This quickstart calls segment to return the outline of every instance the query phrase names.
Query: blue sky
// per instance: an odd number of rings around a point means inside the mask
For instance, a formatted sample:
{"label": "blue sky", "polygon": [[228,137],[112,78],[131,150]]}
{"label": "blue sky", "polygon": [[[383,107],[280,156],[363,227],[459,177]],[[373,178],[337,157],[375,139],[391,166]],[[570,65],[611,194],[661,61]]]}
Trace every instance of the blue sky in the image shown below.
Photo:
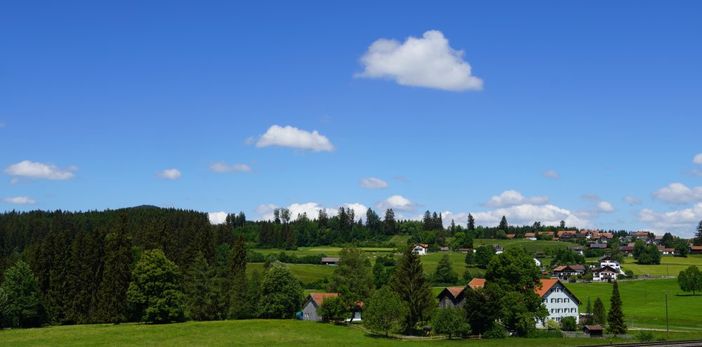
{"label": "blue sky", "polygon": [[469,210],[481,224],[494,225],[503,213],[515,224],[564,220],[581,227],[641,229],[690,235],[702,215],[702,161],[699,131],[702,125],[702,52],[699,2],[476,2],[387,3],[269,2],[39,2],[27,1],[3,4],[0,13],[0,79],[0,210],[60,209],[87,210],[150,204],[217,212],[243,211],[251,218],[266,218],[274,205],[307,212],[349,204],[357,209],[395,207],[405,218],[413,218],[427,209],[446,212],[444,217],[463,224]]}

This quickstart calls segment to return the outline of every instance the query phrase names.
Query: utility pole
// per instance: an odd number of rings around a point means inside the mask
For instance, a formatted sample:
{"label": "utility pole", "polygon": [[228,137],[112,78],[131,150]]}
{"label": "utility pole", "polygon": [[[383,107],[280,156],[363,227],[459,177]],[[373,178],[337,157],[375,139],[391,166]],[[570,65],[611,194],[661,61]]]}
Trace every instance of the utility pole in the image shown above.
{"label": "utility pole", "polygon": [[670,338],[669,337],[669,326],[668,307],[668,295],[669,294],[665,293],[665,303],[666,321],[666,339]]}

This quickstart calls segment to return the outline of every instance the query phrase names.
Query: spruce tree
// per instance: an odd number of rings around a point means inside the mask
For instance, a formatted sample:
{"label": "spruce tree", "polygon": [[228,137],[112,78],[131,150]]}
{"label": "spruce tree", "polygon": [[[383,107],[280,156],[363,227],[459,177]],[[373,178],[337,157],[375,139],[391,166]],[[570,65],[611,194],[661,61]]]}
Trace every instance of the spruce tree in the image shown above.
{"label": "spruce tree", "polygon": [[396,232],[396,228],[397,228],[395,219],[395,215],[393,209],[387,209],[385,215],[384,221],[383,223],[384,231],[385,235],[394,235]]}
{"label": "spruce tree", "polygon": [[192,264],[186,273],[186,283],[185,288],[187,308],[190,316],[193,320],[214,320],[218,318],[217,305],[218,298],[217,294],[214,290],[215,287],[214,282],[215,272],[214,268],[209,266],[203,254],[199,252],[194,259]]}
{"label": "spruce tree", "polygon": [[593,311],[592,314],[592,324],[598,324],[602,325],[606,324],[606,313],[604,305],[601,299],[599,297],[595,299]]}
{"label": "spruce tree", "polygon": [[610,310],[608,316],[608,326],[607,328],[608,332],[615,335],[624,334],[628,331],[624,320],[624,315],[622,309],[622,303],[617,282],[615,281],[613,284],[612,295],[610,301]]}
{"label": "spruce tree", "polygon": [[698,225],[695,237],[693,240],[693,244],[696,245],[702,245],[702,221],[700,221]]}
{"label": "spruce tree", "polygon": [[457,282],[457,276],[454,272],[452,268],[451,262],[448,255],[445,254],[439,262],[432,279],[434,283],[441,284],[453,284]]}
{"label": "spruce tree", "polygon": [[498,229],[506,232],[508,231],[508,227],[509,227],[507,220],[505,216],[502,216],[501,220],[499,224]]}
{"label": "spruce tree", "polygon": [[418,255],[414,254],[411,247],[407,247],[404,252],[395,270],[391,284],[392,289],[398,294],[403,302],[407,305],[408,311],[405,319],[404,328],[406,332],[412,332],[416,327],[416,323],[430,319],[432,309],[435,305],[434,300],[429,283],[425,278],[422,265]]}
{"label": "spruce tree", "polygon": [[[230,270],[230,282],[229,291],[230,295],[229,306],[229,317],[236,319],[248,318],[249,310],[247,295],[248,290],[246,272],[246,256],[245,241],[243,235],[239,235],[236,239],[231,251]],[[287,227],[287,220],[284,222]]]}
{"label": "spruce tree", "polygon": [[127,319],[127,291],[131,277],[131,271],[130,267],[132,262],[131,240],[121,229],[116,232],[109,233],[105,238],[105,245],[104,268],[102,277],[97,294],[97,312],[95,316],[96,320],[100,322],[116,323],[125,322]]}
{"label": "spruce tree", "polygon": [[468,217],[467,230],[470,231],[474,231],[475,229],[475,221],[473,216],[469,212]]}

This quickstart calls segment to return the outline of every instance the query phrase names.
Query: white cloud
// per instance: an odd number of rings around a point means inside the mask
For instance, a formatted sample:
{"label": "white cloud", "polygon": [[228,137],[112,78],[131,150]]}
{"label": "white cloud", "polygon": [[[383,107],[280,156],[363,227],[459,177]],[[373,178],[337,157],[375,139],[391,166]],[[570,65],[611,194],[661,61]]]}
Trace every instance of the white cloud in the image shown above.
{"label": "white cloud", "polygon": [[[320,210],[324,210],[329,216],[334,216],[338,214],[338,208],[325,207],[315,202],[307,202],[305,203],[293,203],[286,207],[290,212],[291,219],[295,220],[301,215],[306,214],[308,218],[313,219],[317,218]],[[264,204],[257,207],[256,211],[259,215],[259,220],[274,220],[274,210],[279,207],[274,204]],[[346,203],[341,206],[353,209],[355,220],[361,219],[365,219],[365,214],[368,208],[364,205],[359,203]]]}
{"label": "white cloud", "polygon": [[614,212],[615,208],[614,207],[610,202],[604,201],[600,201],[599,203],[598,201],[597,208],[599,212],[602,212],[609,213]]}
{"label": "white cloud", "polygon": [[637,205],[641,204],[641,199],[637,197],[633,196],[625,196],[624,199],[625,203],[626,203],[631,206]]}
{"label": "white cloud", "polygon": [[[70,167],[66,169],[61,169],[54,165],[37,162],[33,162],[28,160],[25,160],[11,165],[5,169],[5,173],[16,178],[23,177],[34,179],[65,180],[70,179],[74,177],[74,172],[78,169],[74,167]],[[13,182],[17,182],[14,178]]]}
{"label": "white cloud", "polygon": [[702,187],[696,187],[690,188],[683,184],[678,182],[675,182],[661,188],[652,194],[654,197],[660,200],[671,203],[682,204],[702,200]]}
{"label": "white cloud", "polygon": [[252,170],[250,166],[246,164],[241,163],[229,164],[222,162],[217,162],[210,165],[210,170],[217,173],[243,172],[249,172]]}
{"label": "white cloud", "polygon": [[556,180],[560,178],[560,176],[558,172],[554,170],[548,170],[543,173],[544,177]]}
{"label": "white cloud", "polygon": [[642,209],[639,214],[640,220],[648,225],[651,230],[658,233],[671,232],[684,237],[689,237],[693,236],[697,224],[702,218],[702,203],[697,203],[692,207],[683,209],[664,212],[659,212],[649,209]]}
{"label": "white cloud", "polygon": [[210,224],[221,224],[225,223],[228,213],[221,211],[217,211],[219,212],[210,212],[208,213],[208,217]]}
{"label": "white cloud", "polygon": [[311,150],[316,152],[323,151],[333,151],[334,147],[328,138],[315,130],[311,132],[290,126],[281,127],[277,125],[273,125],[260,137],[256,143],[256,147],[262,147],[277,146],[294,148],[306,150]]}
{"label": "white cloud", "polygon": [[696,164],[702,164],[702,153],[699,153],[693,157],[693,163]]}
{"label": "white cloud", "polygon": [[410,211],[414,210],[416,205],[410,200],[400,195],[393,195],[380,202],[376,205],[378,209],[384,210],[388,209],[392,209],[398,211]]}
{"label": "white cloud", "polygon": [[400,85],[432,88],[452,91],[481,90],[484,82],[479,78],[472,75],[471,68],[468,62],[463,59],[464,52],[452,49],[441,31],[431,30],[425,32],[421,38],[408,37],[403,44],[396,40],[384,39],[379,39],[372,43],[365,54],[360,59],[364,67],[364,71],[355,75],[359,77],[370,78],[386,78],[395,80]]}
{"label": "white cloud", "polygon": [[8,197],[3,200],[7,203],[20,205],[35,204],[36,202],[35,200],[29,197],[25,196],[17,196],[13,197]]}
{"label": "white cloud", "polygon": [[498,225],[502,216],[506,216],[508,222],[512,225],[529,225],[536,221],[540,221],[544,225],[558,225],[562,219],[568,226],[583,227],[588,227],[591,222],[574,212],[551,204],[540,205],[530,204],[522,204],[488,211],[472,213],[476,221],[476,224],[483,225]]}
{"label": "white cloud", "polygon": [[385,181],[379,178],[373,177],[369,177],[367,178],[363,178],[360,183],[361,187],[369,189],[378,189],[387,188],[389,184]]}
{"label": "white cloud", "polygon": [[548,203],[549,200],[547,196],[539,196],[527,197],[523,196],[520,192],[513,190],[508,190],[503,192],[499,195],[493,196],[487,201],[486,205],[490,207],[503,207],[523,204],[527,204],[542,205]]}
{"label": "white cloud", "polygon": [[178,169],[174,168],[170,168],[162,171],[158,173],[158,176],[165,179],[171,180],[175,180],[179,179],[182,175],[180,171]]}

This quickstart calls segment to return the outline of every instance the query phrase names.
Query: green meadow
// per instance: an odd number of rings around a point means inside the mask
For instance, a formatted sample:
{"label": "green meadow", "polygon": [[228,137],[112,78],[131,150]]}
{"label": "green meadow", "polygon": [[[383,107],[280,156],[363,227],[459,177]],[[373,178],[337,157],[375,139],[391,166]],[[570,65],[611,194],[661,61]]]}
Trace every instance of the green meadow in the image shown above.
{"label": "green meadow", "polygon": [[[331,346],[430,346],[434,347],[455,346],[485,346],[489,347],[508,346],[579,346],[591,344],[600,344],[609,340],[582,338],[512,338],[492,340],[469,339],[465,340],[425,339],[401,340],[371,336],[360,326],[343,326],[305,321],[285,320],[245,320],[235,321],[189,322],[164,325],[150,325],[142,324],[57,326],[33,329],[0,330],[0,346],[143,346],[286,346],[297,345],[326,347]],[[702,334],[674,333],[669,337],[673,339],[701,338]],[[665,336],[660,333],[655,334],[659,337]],[[627,340],[614,340],[622,343]]]}

